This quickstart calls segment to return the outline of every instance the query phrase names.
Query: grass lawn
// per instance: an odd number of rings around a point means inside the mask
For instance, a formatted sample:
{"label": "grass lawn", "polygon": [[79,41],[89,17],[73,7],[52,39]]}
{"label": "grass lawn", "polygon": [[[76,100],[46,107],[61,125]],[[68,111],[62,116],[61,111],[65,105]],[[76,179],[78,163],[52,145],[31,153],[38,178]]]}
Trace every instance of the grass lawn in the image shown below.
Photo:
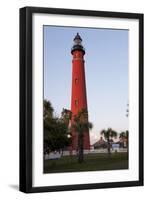
{"label": "grass lawn", "polygon": [[44,173],[50,173],[69,172],[90,171],[107,170],[126,169],[128,169],[128,158],[127,153],[113,153],[109,158],[107,153],[97,153],[93,154],[90,154],[84,155],[84,162],[82,163],[78,163],[77,158],[77,156],[64,156],[59,159],[55,160],[44,160]]}

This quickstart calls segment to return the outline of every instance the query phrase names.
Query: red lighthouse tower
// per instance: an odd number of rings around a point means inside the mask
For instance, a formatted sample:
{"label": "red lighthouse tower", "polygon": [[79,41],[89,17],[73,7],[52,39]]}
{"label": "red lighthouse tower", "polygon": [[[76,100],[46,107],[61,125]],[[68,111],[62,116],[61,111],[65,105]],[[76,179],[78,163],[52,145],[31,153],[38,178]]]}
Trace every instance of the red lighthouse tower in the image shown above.
{"label": "red lighthouse tower", "polygon": [[[84,57],[85,51],[82,45],[82,39],[78,33],[77,34],[74,39],[74,43],[72,49],[71,48],[71,53],[73,57],[72,62],[72,88],[71,105],[72,119],[77,113],[83,109],[89,110],[87,108],[86,83],[85,78],[84,60]],[[89,132],[88,130],[85,134],[84,132],[84,150],[89,150],[90,148],[90,143]],[[75,150],[77,149],[78,141],[78,137],[77,133],[73,132],[72,135],[72,149]],[[73,120],[71,120],[71,124],[72,122]]]}

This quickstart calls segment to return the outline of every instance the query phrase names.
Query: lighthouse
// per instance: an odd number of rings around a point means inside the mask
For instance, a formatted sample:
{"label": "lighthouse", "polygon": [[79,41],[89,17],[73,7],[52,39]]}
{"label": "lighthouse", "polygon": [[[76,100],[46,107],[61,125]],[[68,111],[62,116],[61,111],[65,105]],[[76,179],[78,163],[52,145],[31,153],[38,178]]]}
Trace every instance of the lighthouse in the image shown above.
{"label": "lighthouse", "polygon": [[[71,102],[71,108],[72,116],[71,123],[73,123],[73,120],[74,116],[78,114],[78,112],[82,110],[82,109],[86,109],[88,111],[87,103],[86,86],[85,73],[85,69],[84,65],[85,61],[84,60],[85,50],[82,44],[82,39],[79,34],[80,33],[77,33],[73,41],[74,42],[73,46],[71,50],[72,58],[72,83]],[[84,134],[83,142],[84,150],[88,150],[90,149],[90,145],[89,130],[87,130]],[[78,136],[76,132],[72,132],[72,148],[73,150],[77,150],[78,142]]]}

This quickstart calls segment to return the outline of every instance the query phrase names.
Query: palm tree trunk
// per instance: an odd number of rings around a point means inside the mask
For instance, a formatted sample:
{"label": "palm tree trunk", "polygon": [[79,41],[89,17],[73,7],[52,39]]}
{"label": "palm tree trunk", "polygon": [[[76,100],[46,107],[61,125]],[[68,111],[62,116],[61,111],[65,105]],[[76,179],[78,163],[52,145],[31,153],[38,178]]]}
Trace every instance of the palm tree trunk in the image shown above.
{"label": "palm tree trunk", "polygon": [[110,142],[109,138],[107,139],[108,149],[107,147],[108,151],[108,155],[110,156],[111,155],[110,146]]}
{"label": "palm tree trunk", "polygon": [[78,141],[78,162],[81,163],[84,161],[84,157],[83,146],[83,135],[81,134],[79,134]]}

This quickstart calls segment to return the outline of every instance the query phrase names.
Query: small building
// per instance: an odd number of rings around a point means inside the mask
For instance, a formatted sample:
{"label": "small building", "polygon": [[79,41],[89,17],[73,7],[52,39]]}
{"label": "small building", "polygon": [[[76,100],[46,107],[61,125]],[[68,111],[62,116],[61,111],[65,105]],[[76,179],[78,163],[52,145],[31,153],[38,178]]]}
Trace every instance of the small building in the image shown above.
{"label": "small building", "polygon": [[94,149],[105,148],[107,148],[107,142],[102,138],[104,137],[100,137],[100,138],[97,142],[93,144]]}

